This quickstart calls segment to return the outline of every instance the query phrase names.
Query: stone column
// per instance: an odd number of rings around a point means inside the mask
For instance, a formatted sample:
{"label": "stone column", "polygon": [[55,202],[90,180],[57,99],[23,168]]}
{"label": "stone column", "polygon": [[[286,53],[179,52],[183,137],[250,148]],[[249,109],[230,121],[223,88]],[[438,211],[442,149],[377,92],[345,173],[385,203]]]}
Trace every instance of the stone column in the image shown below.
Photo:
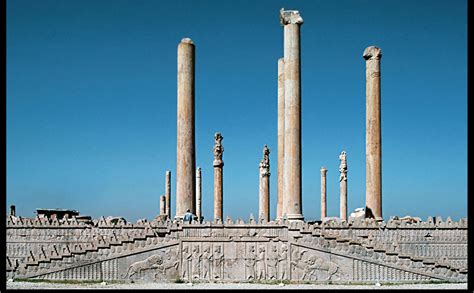
{"label": "stone column", "polygon": [[340,219],[346,221],[347,221],[347,160],[347,156],[345,151],[342,151],[339,157],[340,163],[339,169],[340,175],[340,179],[339,177],[340,183]]}
{"label": "stone column", "polygon": [[202,197],[201,180],[201,169],[199,166],[196,171],[196,215],[199,223],[201,220],[201,216],[202,218],[201,211],[201,201]]}
{"label": "stone column", "polygon": [[284,158],[284,204],[283,217],[285,214],[288,220],[303,220],[302,210],[301,177],[301,90],[300,63],[300,25],[304,22],[298,11],[292,10],[284,10],[283,7],[280,11],[280,21],[284,28],[284,73],[285,109]]}
{"label": "stone column", "polygon": [[324,166],[320,169],[321,173],[321,220],[323,220],[326,216],[327,218],[327,204],[326,200],[327,196],[326,179],[327,170]]}
{"label": "stone column", "polygon": [[284,135],[285,127],[284,121],[285,114],[284,110],[285,110],[284,104],[285,100],[284,91],[284,58],[280,58],[278,61],[278,152],[278,177],[277,200],[276,219],[282,219],[283,203],[283,198],[284,190],[283,186],[284,170]]}
{"label": "stone column", "polygon": [[214,168],[214,220],[218,219],[223,220],[223,170],[224,162],[222,161],[222,157],[224,150],[221,142],[224,137],[218,132],[214,135],[215,143],[213,150],[214,154],[214,160],[213,164]]}
{"label": "stone column", "polygon": [[266,222],[268,222],[270,218],[269,201],[269,193],[270,185],[269,187],[270,167],[270,162],[269,157],[270,149],[265,144],[263,151],[263,158],[259,165],[260,169],[259,176],[260,181],[259,182],[259,221],[263,220]]}
{"label": "stone column", "polygon": [[12,216],[16,216],[15,213],[16,215],[16,210],[15,205],[11,205],[10,208],[10,215]]}
{"label": "stone column", "polygon": [[380,60],[382,56],[381,48],[370,46],[365,49],[363,56],[366,61],[366,218],[374,218],[379,221],[383,220],[382,215],[382,192],[381,169],[381,96],[380,73]]}
{"label": "stone column", "polygon": [[176,212],[175,217],[181,218],[188,208],[193,213],[195,213],[195,114],[194,95],[195,51],[195,47],[191,39],[183,38],[178,46],[178,92],[177,131],[177,162],[176,166],[177,170],[176,175]]}
{"label": "stone column", "polygon": [[166,214],[166,197],[167,196],[163,195],[161,196],[160,197],[160,215],[162,216]]}
{"label": "stone column", "polygon": [[171,218],[171,171],[167,170],[169,171],[166,171],[165,180],[165,191],[166,203],[166,207],[165,211],[169,218]]}

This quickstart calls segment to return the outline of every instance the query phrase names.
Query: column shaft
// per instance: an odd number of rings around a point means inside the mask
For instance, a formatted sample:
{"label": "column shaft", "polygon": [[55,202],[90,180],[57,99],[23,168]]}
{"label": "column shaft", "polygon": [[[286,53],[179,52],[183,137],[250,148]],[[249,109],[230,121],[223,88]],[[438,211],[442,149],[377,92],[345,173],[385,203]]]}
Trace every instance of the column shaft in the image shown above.
{"label": "column shaft", "polygon": [[163,195],[161,196],[160,197],[160,215],[162,216],[166,214],[166,197],[167,196]]}
{"label": "column shaft", "polygon": [[297,23],[289,23],[284,26],[284,57],[285,71],[284,75],[285,83],[285,116],[284,153],[284,205],[285,209],[282,213],[287,215],[288,220],[303,220],[302,210],[301,177],[301,104],[300,71],[300,25]]}
{"label": "column shaft", "polygon": [[259,165],[260,168],[259,173],[259,213],[258,217],[260,221],[263,220],[266,222],[268,222],[270,218],[269,199],[270,193],[269,194],[270,188],[269,184],[270,170],[270,162],[269,158],[270,150],[266,144],[263,150],[263,157]]}
{"label": "column shaft", "polygon": [[170,219],[171,217],[171,171],[166,171],[165,180],[165,188],[166,206],[166,213]]}
{"label": "column shaft", "polygon": [[340,179],[339,177],[340,183],[340,219],[346,221],[347,221],[347,155],[345,151],[342,151],[339,157],[340,163],[339,169],[340,175]]}
{"label": "column shaft", "polygon": [[278,61],[278,148],[277,152],[278,160],[277,162],[278,166],[278,174],[277,203],[276,218],[279,219],[282,217],[283,206],[284,200],[283,202],[284,189],[283,185],[284,171],[284,148],[285,116],[285,109],[284,105],[285,101],[284,82],[284,58],[280,58]]}
{"label": "column shaft", "polygon": [[224,163],[222,159],[224,148],[221,144],[223,137],[218,131],[214,136],[215,143],[213,148],[214,158],[213,164],[214,168],[214,220],[221,219],[219,220],[223,221],[223,169]]}
{"label": "column shaft", "polygon": [[366,61],[366,217],[378,220],[383,220],[382,215],[382,192],[381,169],[381,97],[380,74],[380,61],[382,54],[380,49],[371,45],[364,52],[363,56]]}
{"label": "column shaft", "polygon": [[176,166],[177,170],[176,175],[176,217],[182,217],[188,208],[193,213],[195,213],[195,123],[194,86],[195,60],[195,47],[190,39],[184,38],[178,46],[178,102],[177,125],[177,162]]}
{"label": "column shaft", "polygon": [[218,219],[223,220],[223,168],[220,166],[214,166],[214,220]]}
{"label": "column shaft", "polygon": [[320,171],[321,171],[321,220],[323,220],[326,216],[327,218],[327,201],[326,203],[327,194],[326,179],[327,179],[326,175],[328,170],[323,167]]}
{"label": "column shaft", "polygon": [[340,216],[341,220],[343,220],[347,221],[347,181],[344,180],[340,182]]}
{"label": "column shaft", "polygon": [[201,216],[202,218],[201,211],[201,201],[202,197],[201,182],[201,168],[198,167],[196,171],[196,215],[199,222],[201,221]]}

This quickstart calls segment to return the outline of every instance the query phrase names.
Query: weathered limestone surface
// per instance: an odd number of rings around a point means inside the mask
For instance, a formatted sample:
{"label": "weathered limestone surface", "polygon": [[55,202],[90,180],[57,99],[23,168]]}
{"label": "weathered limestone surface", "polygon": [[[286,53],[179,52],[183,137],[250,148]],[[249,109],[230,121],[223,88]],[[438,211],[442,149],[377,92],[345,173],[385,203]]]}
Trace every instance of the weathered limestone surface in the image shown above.
{"label": "weathered limestone surface", "polygon": [[171,171],[167,170],[169,171],[166,171],[165,180],[165,188],[166,206],[166,215],[171,218]]}
{"label": "weathered limestone surface", "polygon": [[321,174],[321,220],[327,217],[327,203],[326,199],[327,195],[326,180],[327,169],[324,167],[323,166],[320,170]]}
{"label": "weathered limestone surface", "polygon": [[222,141],[223,137],[218,131],[214,136],[215,142],[214,149],[213,147],[214,157],[213,165],[214,167],[214,219],[216,220],[218,219],[222,221],[223,219],[223,170],[224,163],[222,157],[224,151],[224,147],[222,145]]}
{"label": "weathered limestone surface", "polygon": [[270,204],[269,206],[270,201],[269,196],[270,198],[270,187],[269,183],[270,171],[270,162],[269,158],[270,150],[265,144],[263,151],[263,157],[259,165],[259,220],[267,222],[270,220]]}
{"label": "weathered limestone surface", "polygon": [[166,215],[166,197],[167,196],[164,195],[160,196],[160,215]]}
{"label": "weathered limestone surface", "polygon": [[195,69],[195,46],[191,39],[183,38],[178,46],[178,90],[177,133],[176,193],[176,213],[175,217],[182,217],[188,208],[194,214],[195,212],[195,95],[194,77]]}
{"label": "weathered limestone surface", "polygon": [[347,159],[346,152],[342,151],[339,157],[340,163],[339,169],[340,175],[339,182],[340,180],[340,219],[346,221],[347,221]]}
{"label": "weathered limestone surface", "polygon": [[201,178],[201,169],[199,166],[196,171],[196,215],[199,222],[202,216],[202,197]]}
{"label": "weathered limestone surface", "polygon": [[278,175],[277,200],[276,219],[282,219],[283,202],[284,186],[283,188],[284,178],[284,138],[285,126],[284,121],[285,113],[285,109],[284,105],[285,101],[284,82],[285,84],[284,75],[284,58],[280,58],[278,61],[278,123],[278,155]]}
{"label": "weathered limestone surface", "polygon": [[135,224],[123,222],[111,223],[102,218],[89,225],[80,224],[74,219],[66,220],[44,221],[8,216],[7,221],[7,277],[58,280],[112,280],[142,282],[152,282],[160,280],[209,281],[294,280],[313,282],[408,282],[441,280],[452,282],[465,282],[467,278],[467,222],[465,218],[455,222],[450,219],[430,218],[423,223],[414,218],[394,218],[386,222],[378,222],[368,219],[347,223],[310,224],[302,222],[274,221],[263,224],[251,220],[246,223],[239,219],[234,223],[231,218],[222,223],[212,223],[208,222],[187,224],[175,221],[139,221]]}
{"label": "weathered limestone surface", "polygon": [[363,56],[366,61],[366,210],[366,217],[378,220],[382,220],[382,206],[381,153],[381,95],[380,72],[380,62],[382,55],[381,49],[374,46],[370,46],[365,49]]}
{"label": "weathered limestone surface", "polygon": [[301,169],[301,88],[300,65],[300,25],[304,22],[298,11],[292,10],[284,10],[283,7],[280,11],[280,21],[284,28],[284,70],[285,114],[284,122],[285,126],[284,141],[284,194],[283,215],[286,215],[288,220],[303,220],[302,210]]}

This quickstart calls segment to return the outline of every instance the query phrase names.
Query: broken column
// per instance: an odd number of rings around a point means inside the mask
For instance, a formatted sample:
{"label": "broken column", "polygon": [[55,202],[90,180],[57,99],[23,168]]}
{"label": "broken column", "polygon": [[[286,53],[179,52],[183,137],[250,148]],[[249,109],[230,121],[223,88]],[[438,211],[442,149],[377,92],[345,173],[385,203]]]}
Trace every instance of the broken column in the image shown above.
{"label": "broken column", "polygon": [[321,220],[323,220],[326,216],[327,218],[327,204],[326,199],[327,195],[326,180],[327,169],[324,167],[323,166],[320,170],[321,172]]}
{"label": "broken column", "polygon": [[262,221],[268,222],[270,218],[269,199],[269,193],[270,185],[269,187],[270,168],[270,164],[269,157],[270,149],[265,144],[263,151],[263,157],[259,165],[260,169],[259,170],[259,212],[259,220]]}
{"label": "broken column", "polygon": [[339,157],[340,163],[339,169],[340,175],[339,182],[340,180],[340,219],[346,221],[347,221],[347,156],[345,151],[342,151]]}
{"label": "broken column", "polygon": [[284,190],[283,186],[284,170],[284,133],[285,129],[284,120],[285,115],[284,108],[285,110],[284,104],[285,100],[284,91],[284,58],[280,58],[278,61],[278,136],[278,163],[278,177],[277,200],[276,219],[282,219],[283,201],[283,196]]}
{"label": "broken column", "polygon": [[10,216],[11,216],[15,217],[16,211],[15,205],[11,205],[10,208]]}
{"label": "broken column", "polygon": [[214,220],[220,219],[222,222],[223,218],[223,170],[224,162],[222,161],[222,157],[224,149],[221,142],[223,137],[218,131],[214,136],[215,142],[214,149],[213,147],[214,157],[213,165],[214,167]]}
{"label": "broken column", "polygon": [[195,89],[194,84],[195,60],[195,47],[191,39],[183,38],[178,46],[178,88],[177,135],[176,196],[176,217],[181,219],[188,208],[193,213],[195,213],[195,116],[195,110],[194,99]]}
{"label": "broken column", "polygon": [[201,216],[202,218],[201,211],[201,201],[202,197],[201,180],[201,169],[199,166],[196,171],[196,215],[199,223],[201,220]]}
{"label": "broken column", "polygon": [[289,220],[303,220],[302,210],[301,169],[301,88],[300,65],[300,25],[304,22],[298,11],[292,10],[284,10],[283,7],[280,11],[280,21],[284,28],[284,81],[285,103],[284,108],[285,115],[284,122],[285,126],[284,141],[284,178],[283,214]]}
{"label": "broken column", "polygon": [[162,216],[166,214],[166,197],[167,196],[163,195],[161,196],[160,197],[160,216]]}
{"label": "broken column", "polygon": [[165,211],[169,218],[171,218],[171,204],[170,206],[171,198],[171,171],[167,170],[169,171],[166,171],[165,180],[165,191],[166,203],[166,207]]}
{"label": "broken column", "polygon": [[366,210],[366,218],[374,218],[379,221],[383,220],[382,216],[381,171],[381,98],[380,71],[380,61],[382,54],[380,47],[370,46],[365,49],[363,56],[366,61]]}

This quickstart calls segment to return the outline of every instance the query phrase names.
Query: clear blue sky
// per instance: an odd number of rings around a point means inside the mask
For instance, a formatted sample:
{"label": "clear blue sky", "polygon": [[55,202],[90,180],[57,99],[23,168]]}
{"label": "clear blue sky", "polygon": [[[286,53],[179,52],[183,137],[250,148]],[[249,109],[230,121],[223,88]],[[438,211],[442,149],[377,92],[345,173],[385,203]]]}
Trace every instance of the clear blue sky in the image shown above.
{"label": "clear blue sky", "polygon": [[383,216],[449,216],[456,220],[467,215],[467,3],[459,0],[377,1],[253,1],[49,0],[8,0],[7,5],[7,205],[16,204],[18,215],[32,217],[36,208],[69,208],[91,216],[122,216],[131,222],[141,218],[153,219],[159,212],[159,196],[165,193],[165,170],[172,171],[172,216],[175,212],[177,61],[177,46],[182,37],[190,37],[196,45],[196,162],[202,169],[203,215],[207,220],[213,217],[213,134],[219,130],[224,136],[224,216],[247,218],[258,213],[258,166],[265,143],[271,148],[271,217],[275,217],[277,177],[277,61],[283,54],[283,31],[278,19],[280,7],[299,10],[305,22],[301,28],[303,214],[307,220],[320,218],[320,166],[328,168],[328,216],[339,216],[339,153],[346,149],[348,161],[348,212],[365,205],[365,62],[361,56],[366,46],[375,45],[382,49],[382,162]]}

